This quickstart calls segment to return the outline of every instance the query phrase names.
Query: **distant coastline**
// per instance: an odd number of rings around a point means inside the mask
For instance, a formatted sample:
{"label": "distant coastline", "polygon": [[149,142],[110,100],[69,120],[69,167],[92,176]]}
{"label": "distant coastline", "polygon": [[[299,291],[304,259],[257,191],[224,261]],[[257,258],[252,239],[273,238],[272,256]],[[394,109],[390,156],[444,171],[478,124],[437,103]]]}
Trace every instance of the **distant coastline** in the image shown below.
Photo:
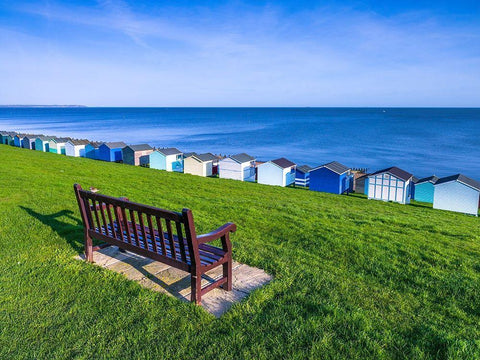
{"label": "distant coastline", "polygon": [[88,106],[84,105],[0,105],[0,108],[85,108]]}

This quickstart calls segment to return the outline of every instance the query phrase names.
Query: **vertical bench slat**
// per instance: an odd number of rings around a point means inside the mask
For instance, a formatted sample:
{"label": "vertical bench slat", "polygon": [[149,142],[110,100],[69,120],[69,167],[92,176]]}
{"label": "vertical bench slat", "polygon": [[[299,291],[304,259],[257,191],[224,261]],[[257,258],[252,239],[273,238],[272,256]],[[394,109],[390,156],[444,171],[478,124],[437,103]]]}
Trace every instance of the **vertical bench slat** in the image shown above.
{"label": "vertical bench slat", "polygon": [[135,215],[134,211],[130,209],[129,211],[130,213],[130,221],[133,229],[133,233],[135,238],[136,244],[136,246],[141,247],[140,244],[138,233],[137,226],[135,219]]}
{"label": "vertical bench slat", "polygon": [[109,235],[108,226],[105,215],[105,207],[108,205],[102,202],[99,202],[99,209],[101,216],[101,217],[105,231],[105,233],[108,237]]}
{"label": "vertical bench slat", "polygon": [[151,215],[147,215],[147,219],[150,235],[152,242],[153,251],[156,253],[158,253],[156,242],[155,230],[154,229],[151,217]]}
{"label": "vertical bench slat", "polygon": [[127,241],[128,243],[133,245],[133,241],[132,243],[130,228],[127,216],[126,217],[126,212],[124,207],[121,207],[121,211],[123,219],[123,221],[126,232],[127,237]]}
{"label": "vertical bench slat", "polygon": [[96,201],[93,198],[92,201],[92,205],[95,216],[97,226],[96,226],[99,230],[100,233],[102,233],[101,223],[100,222],[98,214]]}
{"label": "vertical bench slat", "polygon": [[170,242],[171,252],[172,257],[173,259],[177,259],[177,252],[173,236],[172,228],[170,220],[166,219],[166,224],[169,242]]}
{"label": "vertical bench slat", "polygon": [[143,213],[139,212],[137,213],[138,215],[139,221],[141,233],[142,233],[143,241],[145,248],[145,249],[149,250],[148,247],[148,241],[146,233],[146,231],[143,218]]}
{"label": "vertical bench slat", "polygon": [[111,212],[111,205],[109,205],[105,204],[107,205],[106,210],[108,218],[112,233],[114,238],[118,239],[117,233],[115,227],[113,219]]}
{"label": "vertical bench slat", "polygon": [[185,247],[184,243],[184,239],[182,230],[181,223],[177,222],[175,222],[177,231],[177,236],[180,249],[181,257],[181,258],[183,262],[187,262]]}
{"label": "vertical bench slat", "polygon": [[118,227],[118,239],[124,241],[124,229],[123,218],[120,207],[116,206],[114,206],[114,211],[115,217]]}
{"label": "vertical bench slat", "polygon": [[163,228],[161,223],[161,219],[157,216],[156,217],[157,228],[159,239],[159,241],[161,246],[162,254],[165,256],[167,256],[165,240]]}

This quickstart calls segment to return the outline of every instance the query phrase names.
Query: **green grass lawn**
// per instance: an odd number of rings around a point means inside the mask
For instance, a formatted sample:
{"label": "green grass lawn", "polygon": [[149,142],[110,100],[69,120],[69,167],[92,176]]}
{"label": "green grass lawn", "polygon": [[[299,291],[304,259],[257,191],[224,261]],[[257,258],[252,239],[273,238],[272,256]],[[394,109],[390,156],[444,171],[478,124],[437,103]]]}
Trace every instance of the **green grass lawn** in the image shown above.
{"label": "green grass lawn", "polygon": [[[327,358],[378,359],[480,358],[480,219],[471,216],[435,210],[421,205],[409,206],[368,200],[360,196],[341,196],[218,179],[205,178],[26,150],[0,145],[0,359],[66,358],[239,359]],[[73,258],[84,250],[80,218],[72,187],[76,181],[86,188],[94,185],[104,194],[129,197],[133,201],[180,211],[184,206],[193,210],[199,232],[209,231],[228,221],[236,222],[239,230],[232,237],[235,260],[264,269],[275,277],[273,282],[255,292],[218,319],[196,306],[143,288],[118,274]]]}

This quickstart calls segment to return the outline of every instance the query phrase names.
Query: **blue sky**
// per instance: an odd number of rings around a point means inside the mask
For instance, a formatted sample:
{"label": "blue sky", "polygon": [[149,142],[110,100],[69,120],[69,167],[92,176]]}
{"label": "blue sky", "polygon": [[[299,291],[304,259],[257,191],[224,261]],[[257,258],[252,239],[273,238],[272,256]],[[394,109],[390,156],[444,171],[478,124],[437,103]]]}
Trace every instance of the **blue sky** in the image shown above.
{"label": "blue sky", "polygon": [[0,1],[0,104],[83,104],[91,106],[473,106],[480,106],[480,1],[275,1],[78,1]]}

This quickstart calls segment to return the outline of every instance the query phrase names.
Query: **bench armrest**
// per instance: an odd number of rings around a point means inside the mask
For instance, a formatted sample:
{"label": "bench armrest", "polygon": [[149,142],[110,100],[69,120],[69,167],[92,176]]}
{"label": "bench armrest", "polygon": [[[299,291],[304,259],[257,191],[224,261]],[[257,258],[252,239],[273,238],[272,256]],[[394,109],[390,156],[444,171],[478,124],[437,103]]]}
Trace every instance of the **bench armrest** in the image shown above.
{"label": "bench armrest", "polygon": [[197,236],[197,240],[199,244],[210,242],[219,239],[223,237],[227,237],[228,239],[228,234],[231,232],[235,232],[236,230],[236,225],[233,223],[228,223],[224,225],[213,231],[209,233]]}

